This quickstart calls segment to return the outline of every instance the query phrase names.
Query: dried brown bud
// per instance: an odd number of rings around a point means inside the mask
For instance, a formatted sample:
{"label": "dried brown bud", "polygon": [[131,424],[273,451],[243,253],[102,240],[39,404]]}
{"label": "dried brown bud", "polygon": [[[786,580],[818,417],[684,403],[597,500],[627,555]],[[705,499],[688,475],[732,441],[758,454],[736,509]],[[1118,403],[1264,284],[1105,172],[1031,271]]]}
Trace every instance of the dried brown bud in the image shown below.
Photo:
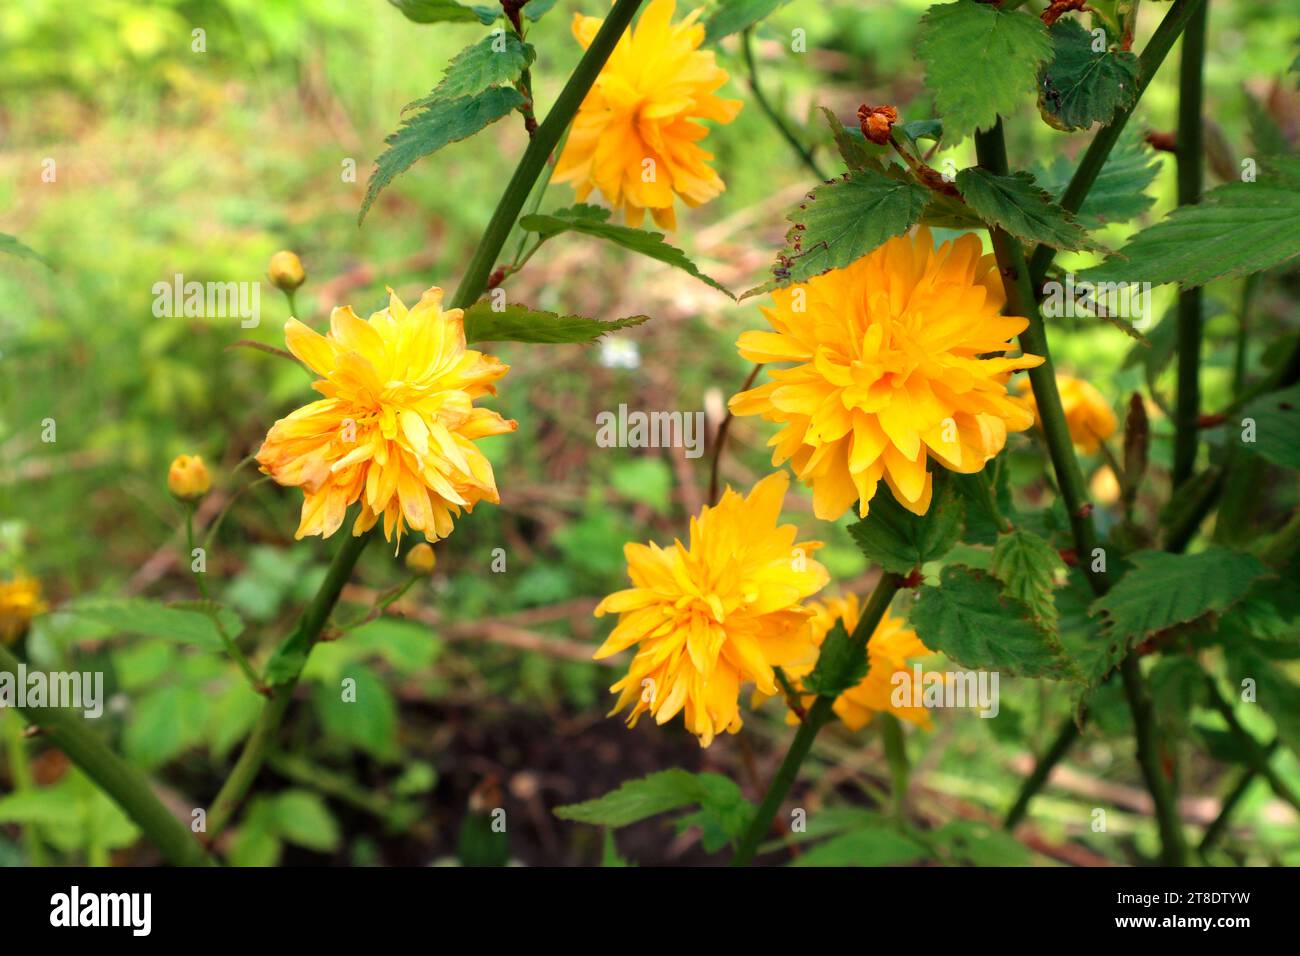
{"label": "dried brown bud", "polygon": [[873,107],[865,105],[859,107],[857,114],[863,134],[870,142],[879,145],[889,145],[892,126],[898,121],[898,113],[895,107],[887,105]]}

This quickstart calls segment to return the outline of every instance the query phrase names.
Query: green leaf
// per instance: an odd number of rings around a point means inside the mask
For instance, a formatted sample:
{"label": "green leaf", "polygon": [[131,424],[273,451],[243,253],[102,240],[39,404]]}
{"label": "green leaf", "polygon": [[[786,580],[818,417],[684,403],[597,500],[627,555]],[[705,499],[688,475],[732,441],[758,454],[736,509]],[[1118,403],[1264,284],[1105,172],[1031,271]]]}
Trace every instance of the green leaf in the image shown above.
{"label": "green leaf", "polygon": [[1273,157],[1260,160],[1257,182],[1230,182],[1206,193],[1199,204],[1181,206],[1160,222],[1136,234],[1120,252],[1099,265],[1083,272],[1078,279],[1096,282],[1111,281],[1150,282],[1157,285],[1176,282],[1185,288],[1199,286],[1220,278],[1242,276],[1268,269],[1300,256],[1300,157]]}
{"label": "green leaf", "polygon": [[1277,734],[1284,745],[1294,753],[1300,753],[1300,686],[1290,679],[1278,663],[1271,661],[1248,646],[1238,646],[1225,649],[1231,675],[1239,693],[1244,693],[1246,680],[1253,682],[1254,700],[1273,720],[1277,728]]}
{"label": "green leaf", "polygon": [[882,484],[870,502],[868,515],[848,528],[850,533],[866,558],[890,573],[907,574],[929,561],[940,559],[961,536],[964,507],[954,483],[937,474],[931,506],[926,515],[917,516],[897,502],[889,488]]}
{"label": "green leaf", "polygon": [[453,142],[465,139],[505,116],[525,102],[518,90],[508,87],[491,87],[475,95],[451,100],[436,100],[404,120],[402,126],[385,140],[389,147],[376,162],[358,218],[359,223],[364,218],[379,193],[399,174],[410,168],[414,163]]}
{"label": "green leaf", "polygon": [[929,842],[940,847],[956,861],[979,867],[1002,866],[1025,866],[1031,863],[1031,852],[1010,834],[981,821],[963,820],[953,820],[929,834]]}
{"label": "green leaf", "polygon": [[705,43],[713,43],[728,35],[743,31],[771,14],[789,0],[721,0],[705,22]]}
{"label": "green leaf", "polygon": [[466,7],[452,0],[388,0],[411,21],[423,24],[443,22],[479,22],[483,24],[491,24],[501,11],[486,6]]}
{"label": "green leaf", "polygon": [[556,0],[526,0],[526,4],[524,8],[524,13],[527,19],[531,21],[536,22],[555,5]]}
{"label": "green leaf", "polygon": [[822,696],[837,697],[846,690],[856,686],[868,673],[869,661],[865,642],[855,641],[845,628],[842,620],[837,620],[822,642],[814,670],[803,680],[804,688],[810,692]]}
{"label": "green leaf", "polygon": [[1222,613],[1246,596],[1254,583],[1270,572],[1264,565],[1251,555],[1214,547],[1196,554],[1173,554],[1155,551],[1140,551],[1129,556],[1132,567],[1108,593],[1093,602],[1090,612],[1102,618],[1099,646],[1105,650],[1094,659],[1082,662],[1088,684],[1098,683],[1135,644],[1172,627],[1191,622],[1205,615]]}
{"label": "green leaf", "polygon": [[1064,565],[1056,549],[1041,537],[1024,530],[1015,530],[999,536],[993,552],[991,571],[1004,585],[1003,593],[1025,605],[1037,620],[1050,627],[1055,627],[1058,618],[1053,595],[1056,581],[1055,576],[1057,570],[1064,570]]}
{"label": "green leaf", "polygon": [[1023,10],[1005,12],[989,4],[958,0],[954,3],[931,5],[921,22],[916,49],[926,71],[926,85],[932,93],[949,143],[955,144],[971,132],[992,128],[1000,114],[1009,114],[1035,90],[1039,66],[1052,55],[1052,43],[1041,19]]}
{"label": "green leaf", "polygon": [[903,234],[918,221],[929,199],[930,191],[904,174],[890,175],[872,170],[862,170],[813,189],[808,200],[787,216],[794,225],[787,234],[785,246],[774,269],[776,281],[746,292],[742,299],[814,277],[830,270],[847,266],[892,238]]}
{"label": "green leaf", "polygon": [[641,315],[606,321],[533,309],[523,305],[507,305],[500,311],[493,310],[491,299],[482,299],[465,310],[465,324],[466,340],[471,343],[508,341],[547,344],[590,344],[605,334],[639,325],[648,320],[649,316]]}
{"label": "green leaf", "polygon": [[[1144,213],[1156,200],[1145,192],[1159,173],[1161,166],[1159,157],[1142,138],[1135,123],[1129,124],[1114,146],[1075,218],[1080,224],[1090,229],[1109,223],[1126,222]],[[1057,153],[1049,166],[1034,168],[1033,173],[1040,184],[1059,201],[1075,170],[1075,164],[1063,154]]]}
{"label": "green leaf", "polygon": [[296,789],[282,792],[275,797],[274,808],[276,833],[286,841],[317,852],[326,853],[337,849],[341,841],[341,835],[337,822],[320,796],[308,791]]}
{"label": "green leaf", "polygon": [[882,173],[883,167],[879,158],[872,153],[872,147],[858,129],[844,125],[832,110],[826,107],[820,107],[829,127],[837,149],[850,171],[861,171],[869,169]]}
{"label": "green leaf", "polygon": [[[217,606],[207,602],[191,602],[170,606],[142,598],[96,599],[80,601],[60,607],[59,612],[95,621],[120,632],[155,637],[178,643],[195,645],[208,650],[220,651],[225,648],[215,622],[208,612]],[[231,611],[221,608],[220,617],[229,627],[228,634],[233,640],[242,629],[242,625]]]}
{"label": "green leaf", "polygon": [[278,864],[282,851],[282,844],[276,832],[277,820],[273,801],[264,797],[258,797],[251,803],[231,841],[229,860],[232,865],[240,867],[270,867]]}
{"label": "green leaf", "polygon": [[7,254],[22,259],[28,259],[36,261],[50,269],[54,268],[53,264],[43,256],[20,241],[12,235],[0,233],[0,253]]}
{"label": "green leaf", "polygon": [[997,225],[1020,240],[1031,243],[1043,243],[1057,249],[1079,250],[1091,247],[1086,233],[1067,211],[1054,203],[1047,192],[1040,187],[1028,173],[1018,172],[1011,175],[997,175],[977,166],[960,170],[957,176],[957,187],[968,204],[986,222]]}
{"label": "green leaf", "polygon": [[1139,67],[1138,58],[1130,52],[1109,47],[1100,52],[1094,52],[1092,35],[1074,19],[1062,18],[1049,29],[1054,49],[1052,59],[1042,67],[1038,75],[1040,112],[1047,123],[1057,129],[1069,131],[1087,129],[1097,122],[1107,124],[1118,110],[1130,108],[1136,99]]}
{"label": "green leaf", "polygon": [[1183,655],[1162,657],[1151,670],[1147,678],[1153,702],[1154,715],[1165,736],[1183,736],[1188,733],[1193,712],[1204,701],[1206,694],[1205,674],[1194,658]]}
{"label": "green leaf", "polygon": [[518,223],[523,230],[539,233],[543,241],[568,230],[608,240],[629,250],[682,270],[734,299],[732,293],[715,280],[701,272],[683,251],[665,242],[663,234],[608,223],[593,212],[597,207],[582,204],[578,206],[559,210],[551,214],[533,214],[522,217]]}
{"label": "green leaf", "polygon": [[135,701],[123,737],[123,747],[128,758],[148,769],[159,766],[200,742],[211,706],[210,698],[191,685],[173,684],[158,689]]}
{"label": "green leaf", "polygon": [[232,680],[224,691],[214,697],[206,734],[211,752],[219,760],[224,758],[251,730],[265,703],[265,699],[253,691],[244,679]]}
{"label": "green leaf", "polygon": [[[369,668],[350,664],[342,675],[340,682],[316,684],[313,695],[314,707],[327,734],[342,742],[355,747],[382,761],[395,760],[399,754],[397,746],[397,707],[386,685]],[[355,680],[355,700],[345,700],[341,680]]]}
{"label": "green leaf", "polygon": [[651,774],[643,778],[626,782],[617,789],[597,799],[556,808],[555,815],[562,819],[614,828],[623,827],[660,814],[684,807],[697,805],[713,814],[718,825],[729,831],[740,832],[735,822],[744,808],[738,787],[729,779],[716,774],[693,774],[681,769],[672,769]]}
{"label": "green leaf", "polygon": [[831,838],[811,848],[789,863],[793,867],[898,866],[926,858],[930,854],[925,846],[888,825],[851,831]]}
{"label": "green leaf", "polygon": [[408,105],[405,109],[428,107],[436,101],[447,101],[474,96],[494,86],[507,86],[516,82],[523,71],[531,66],[535,59],[535,51],[531,44],[524,43],[513,31],[501,30],[492,33],[463,50],[448,64],[442,80],[429,95]]}
{"label": "green leaf", "polygon": [[1234,423],[1229,423],[1229,440],[1241,438],[1245,432],[1247,419],[1254,421],[1254,442],[1243,442],[1242,447],[1277,465],[1300,470],[1300,384],[1287,389],[1267,394],[1248,403],[1240,413],[1242,425],[1240,429],[1234,428]]}
{"label": "green leaf", "polygon": [[1040,624],[1023,604],[1003,595],[1001,583],[990,575],[961,566],[951,565],[943,569],[939,587],[924,587],[909,617],[909,621],[926,646],[943,653],[964,667],[995,670],[1011,676],[1074,678],[1075,669],[1057,635]]}

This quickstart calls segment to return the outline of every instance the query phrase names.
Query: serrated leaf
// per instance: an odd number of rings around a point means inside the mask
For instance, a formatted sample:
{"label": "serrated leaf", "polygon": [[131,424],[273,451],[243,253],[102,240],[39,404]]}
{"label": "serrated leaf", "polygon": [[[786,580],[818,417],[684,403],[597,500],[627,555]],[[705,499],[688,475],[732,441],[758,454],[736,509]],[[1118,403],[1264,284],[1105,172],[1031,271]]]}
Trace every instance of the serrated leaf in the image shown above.
{"label": "serrated leaf", "polygon": [[[210,650],[219,651],[224,649],[224,644],[206,605],[202,610],[183,604],[171,606],[143,598],[97,599],[80,601],[60,607],[59,612],[93,620],[122,632],[160,638],[178,643],[191,644]],[[237,622],[238,618],[226,609],[222,609],[223,621]],[[233,637],[242,629],[242,622],[236,626],[232,623]]]}
{"label": "serrated leaf", "polygon": [[625,782],[615,790],[593,800],[555,808],[555,815],[561,819],[615,828],[623,827],[666,812],[693,805],[707,805],[717,809],[739,797],[739,790],[733,782],[716,774],[693,774],[681,769],[673,769],[654,773],[642,778]]}
{"label": "serrated leaf", "polygon": [[[1229,440],[1242,440],[1242,448],[1282,467],[1300,470],[1300,384],[1287,389],[1267,394],[1248,403],[1240,413],[1240,422],[1229,422]],[[1254,441],[1246,443],[1243,439],[1248,419],[1254,423]]]}
{"label": "serrated leaf", "polygon": [[326,853],[336,850],[341,843],[341,833],[338,825],[322,798],[317,794],[304,790],[294,789],[281,792],[274,799],[275,832],[286,841],[317,852]]}
{"label": "serrated leaf", "polygon": [[513,31],[502,30],[493,32],[476,43],[465,48],[450,61],[438,86],[427,96],[408,105],[404,110],[424,108],[439,100],[448,101],[476,95],[493,86],[507,86],[516,82],[524,69],[529,68],[535,59],[535,51],[531,44],[524,43]]}
{"label": "serrated leaf", "polygon": [[1300,256],[1300,157],[1273,157],[1260,160],[1256,182],[1230,182],[1206,193],[1199,204],[1181,206],[1160,222],[1136,234],[1117,255],[1082,273],[1078,279],[1095,282],[1131,281],[1161,284],[1178,282],[1184,288],[1196,287],[1220,278],[1241,276],[1269,269]]}
{"label": "serrated leaf", "polygon": [[1098,683],[1134,645],[1167,629],[1194,621],[1210,613],[1222,613],[1246,596],[1253,584],[1269,573],[1267,567],[1251,555],[1215,547],[1196,554],[1176,554],[1154,551],[1140,551],[1129,556],[1132,567],[1107,593],[1093,602],[1090,612],[1102,618],[1098,645],[1105,651],[1082,663],[1088,684]]}
{"label": "serrated leaf", "polygon": [[837,697],[846,690],[856,686],[869,672],[869,661],[865,642],[855,641],[845,628],[842,620],[837,620],[822,642],[813,671],[803,680],[803,687],[811,693],[821,696]]}
{"label": "serrated leaf", "polygon": [[1097,122],[1107,124],[1118,110],[1130,108],[1136,99],[1139,67],[1137,56],[1128,51],[1108,47],[1099,53],[1093,50],[1093,36],[1075,20],[1063,17],[1049,28],[1054,51],[1051,60],[1044,64],[1039,73],[1039,108],[1044,120],[1054,128],[1067,131],[1087,129]]}
{"label": "serrated leaf", "polygon": [[1024,242],[1045,244],[1057,249],[1074,250],[1086,249],[1091,246],[1086,233],[1067,211],[1053,202],[1047,192],[1040,187],[1029,173],[1019,172],[1009,175],[997,175],[979,167],[970,167],[960,171],[957,176],[957,188],[967,203],[984,221],[995,225]]}
{"label": "serrated leaf", "polygon": [[786,217],[794,224],[786,237],[786,244],[774,270],[776,281],[745,293],[744,298],[797,282],[802,282],[832,269],[845,267],[894,237],[904,234],[920,217],[930,196],[928,189],[903,175],[893,176],[871,170],[862,170],[814,189],[809,199]]}
{"label": "serrated leaf", "polygon": [[640,315],[608,321],[603,321],[575,315],[565,315],[533,309],[523,305],[507,305],[500,311],[493,310],[490,299],[484,299],[465,309],[465,333],[467,343],[508,341],[547,344],[590,344],[605,334],[639,325],[648,320],[648,316]]}
{"label": "serrated leaf", "polygon": [[1072,678],[1076,676],[1075,669],[1058,636],[1033,618],[1029,609],[1019,602],[1003,595],[1001,582],[990,575],[963,566],[951,565],[943,570],[939,586],[923,588],[919,599],[909,615],[909,622],[927,647],[942,652],[961,665],[969,668],[995,670],[1010,676]]}
{"label": "serrated leaf", "polygon": [[609,223],[597,218],[589,212],[594,207],[581,205],[570,209],[559,210],[551,214],[533,214],[522,217],[518,223],[524,230],[538,233],[544,240],[569,230],[610,241],[627,249],[682,270],[734,299],[732,293],[715,280],[701,272],[683,251],[664,241],[664,234]]}
{"label": "serrated leaf", "polygon": [[484,5],[468,7],[451,0],[389,0],[389,2],[411,21],[423,24],[445,22],[478,22],[484,24],[490,24],[500,15],[500,11]]}
{"label": "serrated leaf", "polygon": [[50,269],[54,268],[53,264],[46,258],[13,236],[5,233],[0,233],[0,252],[18,258],[36,261]]}
{"label": "serrated leaf", "polygon": [[917,44],[918,55],[925,66],[927,87],[933,94],[948,143],[955,144],[971,132],[992,128],[1000,114],[1009,114],[1035,90],[1039,66],[1052,55],[1052,43],[1040,18],[1022,10],[1008,12],[973,0],[959,0],[953,3],[931,5],[922,19]]}
{"label": "serrated leaf", "polygon": [[826,107],[820,107],[829,127],[837,149],[849,170],[858,171],[869,169],[884,171],[880,159],[872,153],[870,146],[860,130],[844,125],[832,110]]}
{"label": "serrated leaf", "polygon": [[123,749],[130,760],[148,769],[159,766],[200,742],[210,708],[210,699],[198,689],[188,685],[174,684],[161,687],[133,701],[128,722],[123,735]]}
{"label": "serrated leaf", "polygon": [[1056,582],[1055,575],[1064,565],[1056,549],[1048,542],[1029,531],[1014,530],[999,537],[993,551],[991,571],[1004,585],[1003,593],[1025,605],[1038,620],[1050,627],[1055,627],[1058,617],[1053,594]]}
{"label": "serrated leaf", "polygon": [[931,506],[925,516],[916,515],[899,504],[887,486],[881,485],[870,502],[868,515],[849,527],[849,532],[866,558],[887,571],[905,575],[925,563],[942,557],[960,537],[965,506],[953,483],[936,474]]}
{"label": "serrated leaf", "polygon": [[721,0],[705,22],[705,43],[714,43],[726,36],[743,31],[771,14],[789,0]]}
{"label": "serrated leaf", "polygon": [[[1135,123],[1126,128],[1113,148],[1075,217],[1079,223],[1090,229],[1109,223],[1126,222],[1144,213],[1156,200],[1145,192],[1159,173],[1161,166],[1158,154],[1140,137]],[[1038,182],[1059,202],[1075,170],[1075,164],[1067,157],[1058,153],[1049,166],[1034,166],[1033,173]]]}
{"label": "serrated leaf", "polygon": [[404,120],[402,126],[385,140],[389,148],[377,159],[358,218],[359,222],[363,220],[378,194],[398,175],[411,167],[414,163],[453,142],[465,139],[505,116],[524,103],[524,97],[511,87],[492,87],[470,97],[434,101]]}
{"label": "serrated leaf", "polygon": [[925,858],[930,855],[926,847],[892,827],[882,826],[857,830],[835,836],[809,849],[791,861],[789,865],[797,867],[898,866]]}

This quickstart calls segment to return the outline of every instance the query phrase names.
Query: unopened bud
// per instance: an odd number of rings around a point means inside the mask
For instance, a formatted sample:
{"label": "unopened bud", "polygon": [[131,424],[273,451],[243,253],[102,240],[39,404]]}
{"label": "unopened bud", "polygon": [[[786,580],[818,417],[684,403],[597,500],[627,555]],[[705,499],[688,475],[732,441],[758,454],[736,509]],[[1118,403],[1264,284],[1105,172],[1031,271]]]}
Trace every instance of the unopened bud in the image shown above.
{"label": "unopened bud", "polygon": [[295,253],[286,250],[275,253],[271,258],[268,269],[268,276],[276,287],[286,292],[292,292],[302,285],[306,278],[305,271],[299,258]]}
{"label": "unopened bud", "polygon": [[168,474],[168,488],[171,494],[182,501],[194,501],[206,494],[211,486],[211,477],[201,457],[196,455],[179,455],[171,464]]}
{"label": "unopened bud", "polygon": [[431,545],[422,542],[417,544],[408,551],[405,557],[406,568],[414,575],[427,575],[432,573],[436,564],[436,558],[435,553]]}

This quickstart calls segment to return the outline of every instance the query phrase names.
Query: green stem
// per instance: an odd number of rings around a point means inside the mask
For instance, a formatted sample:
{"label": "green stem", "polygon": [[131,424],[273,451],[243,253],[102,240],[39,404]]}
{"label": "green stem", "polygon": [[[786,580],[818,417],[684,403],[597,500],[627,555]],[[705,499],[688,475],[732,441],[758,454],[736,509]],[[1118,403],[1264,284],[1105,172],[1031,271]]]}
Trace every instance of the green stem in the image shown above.
{"label": "green stem", "polygon": [[1247,368],[1250,322],[1250,317],[1255,291],[1257,290],[1260,273],[1253,273],[1245,278],[1242,287],[1235,340],[1232,388],[1234,396],[1242,394],[1244,390]]}
{"label": "green stem", "polygon": [[[730,865],[735,866],[748,865],[769,829],[772,821],[791,787],[819,731],[831,717],[835,696],[819,695],[807,712],[783,760],[750,824],[739,843]],[[875,587],[851,636],[855,643],[864,648],[893,598],[902,585],[904,577],[893,573],[884,573]]]}
{"label": "green stem", "polygon": [[[1070,212],[1078,212],[1101,171],[1105,162],[1146,89],[1188,21],[1205,0],[1177,0],[1157,28],[1139,58],[1139,75],[1136,95],[1131,106],[1116,113],[1110,123],[1100,129],[1086,151],[1062,196],[1059,204]],[[1030,264],[1033,288],[1039,287],[1056,253],[1056,249],[1040,244],[1033,253]]]}
{"label": "green stem", "polygon": [[[259,693],[264,692],[264,687],[260,679],[246,657],[226,631],[219,614],[213,614],[211,618],[227,653],[240,669],[254,690]],[[200,594],[205,601],[211,601],[204,577],[205,572],[193,569],[194,536],[193,521],[195,510],[195,502],[187,502],[185,506],[186,516],[186,535],[187,547],[186,558],[189,562]]]}
{"label": "green stem", "polygon": [[[1209,3],[1205,1],[1199,5],[1186,26],[1181,49],[1177,141],[1177,195],[1179,207],[1198,203],[1203,189],[1203,66]],[[1175,408],[1175,433],[1172,484],[1176,488],[1189,478],[1193,472],[1198,447],[1200,403],[1199,373],[1203,326],[1203,289],[1198,287],[1180,291],[1177,306],[1177,396]]]}
{"label": "green stem", "polygon": [[472,304],[482,294],[497,259],[538,176],[637,10],[643,0],[618,0],[528,145],[449,304],[453,308],[462,308]]}
{"label": "green stem", "polygon": [[[483,293],[492,269],[538,176],[633,16],[643,0],[618,0],[564,87],[550,112],[530,141],[493,214],[449,307],[460,308],[471,304]],[[228,825],[261,768],[294,693],[298,677],[297,672],[288,679],[276,683],[236,763],[214,801],[208,821],[208,836],[211,841]],[[368,539],[374,535],[374,529],[365,535],[348,537],[333,559],[324,581],[282,649],[293,648],[303,662],[319,636]]]}
{"label": "green stem", "polygon": [[[1006,291],[1006,314],[1027,317],[1029,325],[1020,336],[1020,346],[1025,353],[1041,356],[1044,362],[1028,372],[1048,451],[1071,524],[1078,559],[1096,594],[1103,594],[1109,586],[1105,571],[1094,571],[1094,555],[1098,542],[1087,497],[1085,480],[1074,450],[1057,385],[1044,324],[1030,281],[1023,250],[1018,241],[1000,228],[990,228],[990,235]],[[1006,175],[1008,167],[1003,130],[1000,118],[991,130],[975,133],[977,156],[981,166],[998,175]]]}
{"label": "green stem", "polygon": [[1064,721],[1048,749],[1036,762],[1032,772],[1023,782],[1015,802],[1008,812],[1004,820],[1004,829],[1013,830],[1024,817],[1033,798],[1045,784],[1055,766],[1066,754],[1080,735],[1079,727],[1074,719],[1070,718]]}
{"label": "green stem", "polygon": [[1139,660],[1136,654],[1130,653],[1121,661],[1120,672],[1135,727],[1137,759],[1148,790],[1152,796],[1161,844],[1161,863],[1166,866],[1186,866],[1186,844],[1177,809],[1177,801],[1174,783],[1164,772],[1160,756],[1158,730],[1153,714],[1153,705],[1141,673]]}
{"label": "green stem", "polygon": [[[10,770],[15,794],[35,790],[36,786],[28,758],[22,720],[16,715],[11,721],[0,711],[0,726],[5,727]],[[49,865],[39,825],[35,823],[22,824],[22,839],[26,857],[31,866],[42,867]]]}
{"label": "green stem", "polygon": [[803,145],[782,114],[768,101],[759,84],[757,67],[752,48],[752,27],[743,30],[741,41],[741,48],[747,72],[748,83],[754,96],[755,101],[774,127],[786,141],[802,163],[821,181],[827,178],[810,151]]}
{"label": "green stem", "polygon": [[[1205,830],[1197,849],[1198,854],[1204,857],[1225,830],[1234,811],[1258,775],[1256,770],[1252,767],[1244,769],[1233,787],[1222,802],[1219,814]],[[1279,748],[1280,741],[1275,739],[1263,749],[1263,755],[1266,761]]]}
{"label": "green stem", "polygon": [[[213,863],[202,846],[188,828],[161,803],[142,774],[110,750],[84,723],[84,718],[72,711],[54,708],[25,707],[17,709],[28,723],[37,728],[102,790],[117,803],[171,864],[180,866],[205,865]],[[19,661],[10,650],[0,644],[0,672],[9,672],[17,679]]]}
{"label": "green stem", "polygon": [[892,811],[895,817],[900,821],[904,819],[910,768],[901,722],[891,713],[880,714],[880,722],[886,760],[890,770]]}
{"label": "green stem", "polygon": [[1246,753],[1250,769],[1265,778],[1278,797],[1300,812],[1300,795],[1270,766],[1268,749],[1262,745],[1242,726],[1229,702],[1223,695],[1214,679],[1207,674],[1206,681],[1212,706],[1223,716],[1231,732]]}

